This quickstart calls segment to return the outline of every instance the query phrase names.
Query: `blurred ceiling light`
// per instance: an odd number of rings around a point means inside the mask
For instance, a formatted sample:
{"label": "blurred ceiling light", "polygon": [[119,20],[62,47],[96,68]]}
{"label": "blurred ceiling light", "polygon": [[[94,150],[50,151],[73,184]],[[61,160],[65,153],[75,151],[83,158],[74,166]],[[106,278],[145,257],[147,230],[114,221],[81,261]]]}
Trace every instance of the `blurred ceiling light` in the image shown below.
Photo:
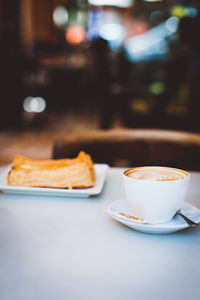
{"label": "blurred ceiling light", "polygon": [[53,14],[53,19],[54,23],[58,26],[62,26],[67,24],[68,20],[68,12],[66,8],[62,6],[59,6],[55,8]]}
{"label": "blurred ceiling light", "polygon": [[132,5],[134,1],[132,0],[89,0],[89,4],[97,6],[111,6],[126,7],[130,7]]}
{"label": "blurred ceiling light", "polygon": [[126,47],[133,53],[137,53],[148,50],[150,48],[161,41],[162,40],[166,37],[165,32],[165,28],[163,28],[163,24],[161,24],[151,29],[147,32],[143,34],[129,38],[126,42]]}
{"label": "blurred ceiling light", "polygon": [[78,44],[82,42],[86,39],[86,30],[80,25],[74,25],[76,24],[69,26],[66,32],[66,40],[71,44]]}
{"label": "blurred ceiling light", "polygon": [[32,97],[30,96],[25,98],[23,103],[23,107],[26,112],[30,112],[39,113],[43,112],[46,108],[46,101],[41,97]]}
{"label": "blurred ceiling light", "polygon": [[166,38],[173,36],[177,29],[179,21],[179,19],[175,17],[170,17],[170,18],[149,30],[149,31],[140,35],[131,37],[125,41],[125,48],[127,56],[129,60],[134,61],[147,60],[153,57],[157,59],[162,58],[167,55],[167,51],[168,47],[167,45]]}
{"label": "blurred ceiling light", "polygon": [[177,31],[178,26],[179,22],[179,19],[176,17],[171,17],[168,19],[167,20],[165,24],[166,28],[173,33]]}
{"label": "blurred ceiling light", "polygon": [[100,29],[100,36],[104,39],[109,41],[112,40],[118,40],[122,41],[125,35],[125,31],[122,25],[118,23],[106,23],[108,24],[103,24]]}
{"label": "blurred ceiling light", "polygon": [[149,2],[162,2],[164,0],[144,0],[142,1]]}

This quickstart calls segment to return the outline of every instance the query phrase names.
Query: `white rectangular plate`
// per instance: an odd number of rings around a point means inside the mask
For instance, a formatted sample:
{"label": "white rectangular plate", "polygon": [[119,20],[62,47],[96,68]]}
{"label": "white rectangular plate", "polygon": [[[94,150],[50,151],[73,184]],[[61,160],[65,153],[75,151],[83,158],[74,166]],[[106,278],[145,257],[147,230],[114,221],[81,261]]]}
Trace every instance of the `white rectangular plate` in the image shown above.
{"label": "white rectangular plate", "polygon": [[107,164],[95,164],[96,180],[95,186],[90,188],[80,189],[75,189],[69,190],[71,189],[49,188],[45,188],[27,187],[9,186],[7,183],[7,175],[11,168],[11,165],[3,166],[5,167],[0,167],[0,190],[5,193],[14,194],[38,195],[43,196],[54,196],[75,197],[88,197],[97,195],[101,193],[104,183],[106,175],[108,168],[109,168]]}

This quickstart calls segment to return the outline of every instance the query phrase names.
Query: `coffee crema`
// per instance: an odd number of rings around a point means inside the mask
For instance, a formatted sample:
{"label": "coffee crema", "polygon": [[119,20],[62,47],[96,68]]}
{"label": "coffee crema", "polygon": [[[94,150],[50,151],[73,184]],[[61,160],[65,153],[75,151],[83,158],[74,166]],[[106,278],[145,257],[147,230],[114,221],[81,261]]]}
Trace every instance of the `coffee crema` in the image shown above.
{"label": "coffee crema", "polygon": [[125,175],[134,179],[144,180],[155,181],[159,181],[157,182],[164,181],[170,181],[181,180],[185,179],[189,177],[189,174],[183,170],[165,167],[140,167],[136,168],[130,169],[124,172]]}

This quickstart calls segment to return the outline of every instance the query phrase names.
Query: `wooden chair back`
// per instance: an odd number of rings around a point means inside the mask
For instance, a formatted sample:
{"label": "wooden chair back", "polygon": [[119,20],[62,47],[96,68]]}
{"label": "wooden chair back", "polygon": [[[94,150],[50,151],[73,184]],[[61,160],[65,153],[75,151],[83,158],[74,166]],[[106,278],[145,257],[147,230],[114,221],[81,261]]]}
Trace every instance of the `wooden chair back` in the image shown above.
{"label": "wooden chair back", "polygon": [[106,163],[111,166],[128,167],[133,167],[145,165],[167,166],[191,170],[200,170],[200,134],[168,130],[140,129],[123,129],[121,130],[110,130],[89,132],[85,134],[71,135],[62,140],[55,141],[53,149],[53,158],[75,157],[81,149],[82,150],[90,154],[95,163]]}

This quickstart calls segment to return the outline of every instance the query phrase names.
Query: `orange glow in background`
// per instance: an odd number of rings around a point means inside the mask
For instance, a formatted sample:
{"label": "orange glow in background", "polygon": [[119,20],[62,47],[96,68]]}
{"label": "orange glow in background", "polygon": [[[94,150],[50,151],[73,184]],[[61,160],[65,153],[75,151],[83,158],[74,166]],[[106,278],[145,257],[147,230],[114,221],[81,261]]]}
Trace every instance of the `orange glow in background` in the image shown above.
{"label": "orange glow in background", "polygon": [[86,39],[86,32],[84,28],[82,26],[78,25],[72,25],[69,27],[68,28],[66,32],[66,40],[71,44],[78,44],[82,42]]}

